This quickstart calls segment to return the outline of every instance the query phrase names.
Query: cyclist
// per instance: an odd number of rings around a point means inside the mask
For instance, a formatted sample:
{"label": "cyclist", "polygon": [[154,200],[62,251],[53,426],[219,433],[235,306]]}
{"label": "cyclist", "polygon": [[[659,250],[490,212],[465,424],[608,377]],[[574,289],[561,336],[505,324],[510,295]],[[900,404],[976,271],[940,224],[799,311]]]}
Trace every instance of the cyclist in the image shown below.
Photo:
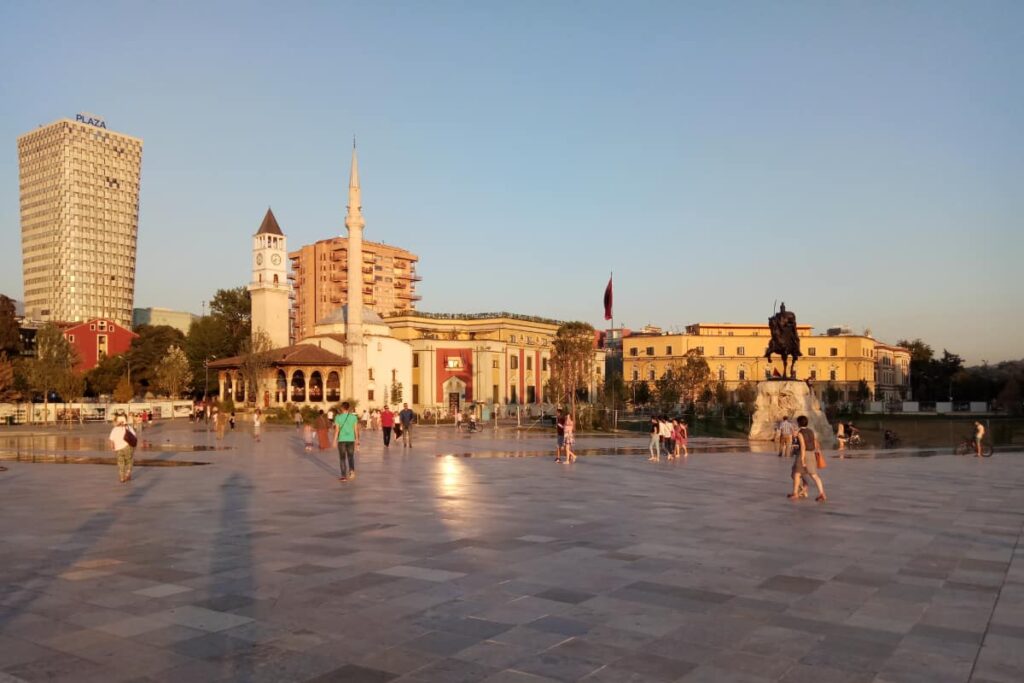
{"label": "cyclist", "polygon": [[976,457],[982,457],[982,446],[985,429],[984,425],[979,421],[975,421],[974,443],[976,455]]}

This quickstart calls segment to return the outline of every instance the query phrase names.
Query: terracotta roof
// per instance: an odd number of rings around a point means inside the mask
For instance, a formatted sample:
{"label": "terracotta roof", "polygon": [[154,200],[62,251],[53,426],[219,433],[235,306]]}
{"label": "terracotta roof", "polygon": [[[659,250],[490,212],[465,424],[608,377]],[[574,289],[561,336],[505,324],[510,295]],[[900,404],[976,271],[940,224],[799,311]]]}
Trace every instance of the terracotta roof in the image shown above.
{"label": "terracotta roof", "polygon": [[[323,349],[313,344],[300,344],[271,350],[271,365],[275,367],[305,365],[335,366],[339,367],[351,365],[351,360],[347,358]],[[208,366],[212,369],[232,369],[240,367],[242,360],[241,355],[209,362]]]}
{"label": "terracotta roof", "polygon": [[268,206],[268,210],[259,229],[257,234],[271,234],[284,236],[271,210]]}

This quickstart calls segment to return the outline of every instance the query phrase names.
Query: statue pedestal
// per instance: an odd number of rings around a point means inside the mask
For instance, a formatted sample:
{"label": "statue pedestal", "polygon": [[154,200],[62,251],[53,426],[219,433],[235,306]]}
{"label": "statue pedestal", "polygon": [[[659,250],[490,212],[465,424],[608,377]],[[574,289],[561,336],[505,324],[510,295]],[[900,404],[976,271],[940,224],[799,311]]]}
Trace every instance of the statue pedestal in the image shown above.
{"label": "statue pedestal", "polygon": [[818,400],[805,382],[792,380],[767,380],[758,382],[754,414],[749,439],[769,441],[774,438],[776,424],[788,415],[795,426],[797,416],[805,415],[823,447],[829,445],[833,442],[832,430]]}

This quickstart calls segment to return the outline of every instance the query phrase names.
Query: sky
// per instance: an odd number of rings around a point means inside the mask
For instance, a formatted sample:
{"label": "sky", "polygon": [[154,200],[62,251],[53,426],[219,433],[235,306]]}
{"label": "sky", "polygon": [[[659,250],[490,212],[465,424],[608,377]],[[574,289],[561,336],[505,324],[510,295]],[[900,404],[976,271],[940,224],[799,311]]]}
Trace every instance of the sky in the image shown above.
{"label": "sky", "polygon": [[291,248],[343,233],[351,141],[358,137],[366,239],[398,245],[420,255],[420,310],[444,312],[508,311],[604,325],[601,296],[614,271],[616,325],[677,330],[693,322],[764,322],[779,300],[818,331],[844,324],[888,342],[917,337],[978,363],[1024,358],[1024,308],[1019,295],[1024,236],[1024,2],[634,2],[527,0],[512,2],[0,2],[0,206],[0,292],[22,298],[16,136],[83,110],[104,116],[110,129],[144,138],[135,305],[199,311],[217,289],[242,285],[250,280],[251,236],[271,206]]}

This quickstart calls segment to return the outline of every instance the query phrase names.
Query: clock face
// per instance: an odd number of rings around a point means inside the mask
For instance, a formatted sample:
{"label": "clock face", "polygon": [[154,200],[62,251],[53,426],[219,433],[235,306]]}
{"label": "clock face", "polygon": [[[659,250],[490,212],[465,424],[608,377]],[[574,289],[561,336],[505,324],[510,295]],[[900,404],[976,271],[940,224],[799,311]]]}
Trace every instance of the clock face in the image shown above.
{"label": "clock face", "polygon": [[262,265],[263,263],[263,255],[261,254],[257,254],[256,259],[256,264],[258,265]]}
{"label": "clock face", "polygon": [[280,265],[281,261],[281,256],[278,254],[274,254],[271,258],[273,265]]}

